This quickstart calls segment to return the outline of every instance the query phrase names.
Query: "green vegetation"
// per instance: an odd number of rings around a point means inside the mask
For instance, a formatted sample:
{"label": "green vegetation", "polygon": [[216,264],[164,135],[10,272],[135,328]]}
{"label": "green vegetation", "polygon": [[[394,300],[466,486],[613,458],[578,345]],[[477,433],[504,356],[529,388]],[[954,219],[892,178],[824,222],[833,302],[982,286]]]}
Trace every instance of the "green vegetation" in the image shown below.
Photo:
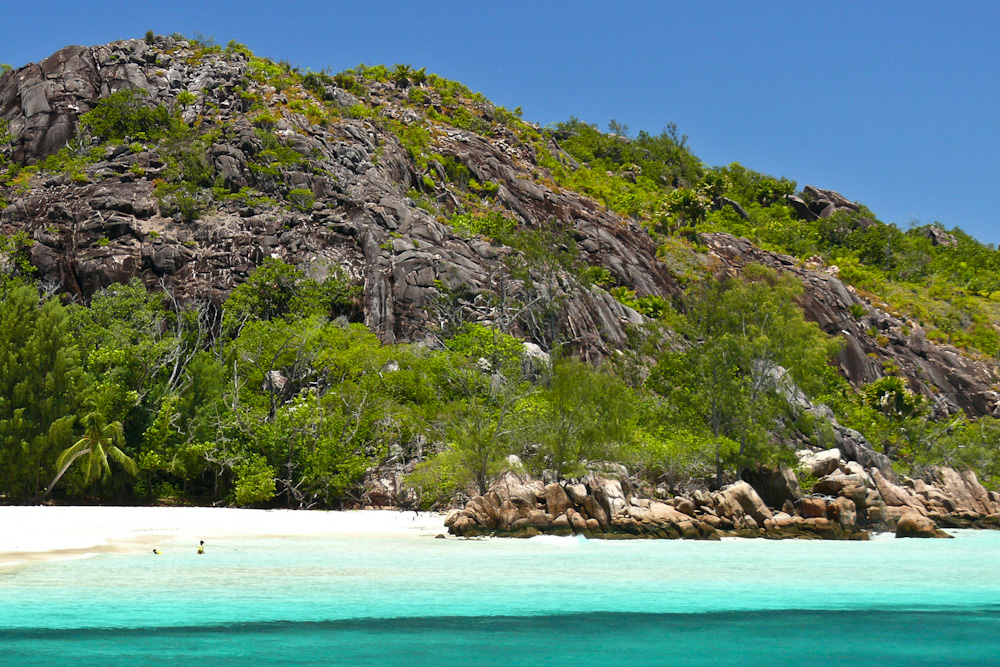
{"label": "green vegetation", "polygon": [[8,156],[5,154],[12,146],[15,138],[10,131],[10,121],[6,119],[0,119],[0,167],[6,166],[9,160]]}
{"label": "green vegetation", "polygon": [[[995,297],[1000,287],[1000,255],[993,246],[982,244],[958,229],[945,230],[935,225],[915,225],[906,231],[882,222],[863,205],[857,211],[842,209],[829,217],[810,220],[796,212],[789,198],[795,195],[809,203],[809,193],[797,192],[795,181],[761,174],[736,163],[720,168],[706,168],[687,148],[686,141],[671,124],[659,137],[643,133],[629,139],[627,127],[613,122],[608,134],[573,118],[547,131],[558,144],[559,153],[536,141],[540,165],[548,168],[556,185],[594,197],[619,214],[639,219],[663,247],[684,237],[697,246],[700,232],[723,231],[747,238],[760,247],[792,255],[806,261],[817,258],[840,269],[839,277],[885,310],[910,318],[926,329],[929,340],[948,343],[991,358],[1000,354],[1000,336],[995,325],[1000,315]],[[943,235],[952,240],[938,244],[931,237]]]}
{"label": "green vegetation", "polygon": [[188,106],[192,104],[197,100],[197,96],[189,91],[184,90],[177,94],[177,103],[182,106]]}
{"label": "green vegetation", "polygon": [[805,390],[812,394],[822,383],[827,360],[834,347],[814,323],[807,323],[793,299],[803,288],[792,278],[780,278],[766,269],[751,265],[745,270],[746,281],[707,282],[696,287],[692,306],[678,329],[691,343],[684,351],[661,354],[649,385],[664,398],[691,436],[713,442],[716,483],[721,485],[726,469],[737,470],[759,463],[775,463],[784,451],[773,446],[774,426],[790,415],[787,393]]}
{"label": "green vegetation", "polygon": [[315,200],[315,196],[311,190],[298,188],[289,190],[288,199],[293,207],[302,212],[308,212],[311,210]]}
{"label": "green vegetation", "polygon": [[[357,500],[363,475],[403,456],[421,461],[408,482],[426,506],[471,488],[484,490],[515,454],[536,474],[549,469],[556,477],[575,478],[593,461],[621,461],[673,488],[699,478],[717,484],[760,462],[788,462],[780,437],[804,425],[787,398],[792,390],[828,400],[845,422],[875,420],[865,433],[901,461],[917,467],[938,459],[976,467],[988,480],[1000,473],[993,450],[991,421],[955,422],[942,430],[929,421],[918,400],[892,376],[855,395],[830,374],[826,361],[834,345],[793,305],[798,286],[760,267],[747,267],[746,279],[696,283],[689,288],[690,310],[680,314],[664,302],[657,305],[673,329],[650,323],[633,349],[657,360],[647,379],[636,382],[624,363],[596,368],[557,352],[550,363],[527,365],[519,340],[494,328],[469,323],[455,328],[441,352],[410,345],[383,345],[363,326],[344,322],[357,317],[358,290],[337,273],[322,281],[311,280],[295,267],[270,259],[226,301],[221,330],[212,329],[200,304],[173,311],[171,300],[133,283],[102,291],[88,306],[64,305],[56,299],[40,299],[32,286],[9,286],[0,307],[0,350],[9,365],[0,386],[0,454],[3,458],[3,495],[27,499],[49,490],[58,496],[143,500],[223,501],[238,505],[337,506]],[[108,475],[107,457],[114,458],[129,475]],[[679,348],[672,342],[678,334],[688,342]]]}
{"label": "green vegetation", "polygon": [[102,142],[113,141],[126,143],[130,140],[143,141],[156,141],[164,137],[176,128],[178,121],[164,105],[151,107],[143,103],[143,98],[149,96],[146,91],[126,88],[118,91],[98,101],[95,107],[80,118],[80,129],[82,133],[95,137]]}
{"label": "green vegetation", "polygon": [[70,466],[78,459],[83,459],[83,484],[85,485],[112,473],[108,460],[109,456],[122,466],[130,475],[135,475],[138,469],[134,461],[117,446],[123,439],[121,422],[116,421],[108,422],[107,413],[110,407],[110,396],[106,394],[94,394],[85,401],[85,412],[80,420],[83,431],[81,438],[73,445],[62,452],[56,462],[58,471],[43,495],[42,499],[48,496],[56,484]]}
{"label": "green vegetation", "polygon": [[[831,265],[873,305],[922,325],[931,341],[949,342],[985,357],[1000,357],[1000,255],[960,231],[886,226],[863,206],[814,220],[796,207],[797,184],[734,164],[710,169],[697,158],[673,124],[656,136],[612,122],[608,134],[578,119],[540,129],[456,82],[408,65],[360,66],[335,76],[257,57],[242,45],[197,38],[190,64],[209,58],[246,59],[248,69],[230,97],[254,127],[235,122],[208,96],[181,90],[173,107],[150,104],[142,90],[118,90],[81,117],[79,136],[39,166],[11,164],[9,123],[0,123],[0,193],[25,194],[45,171],[82,184],[103,178],[92,165],[127,145],[133,176],[150,178],[162,214],[190,224],[217,208],[248,215],[270,212],[296,224],[316,207],[315,178],[332,174],[311,136],[327,125],[338,139],[363,126],[374,147],[364,159],[380,165],[398,139],[413,167],[407,196],[460,237],[488,239],[497,258],[489,289],[472,295],[467,285],[438,276],[432,313],[439,345],[387,345],[361,324],[361,289],[334,267],[301,268],[267,259],[222,304],[180,303],[137,282],[107,288],[85,305],[40,295],[27,259],[32,240],[24,234],[0,238],[0,498],[23,501],[43,495],[120,501],[221,502],[253,506],[330,507],[362,503],[362,478],[406,466],[414,502],[425,507],[485,489],[517,457],[528,470],[566,481],[611,462],[625,462],[647,482],[675,490],[695,482],[718,486],[759,465],[788,465],[792,436],[825,443],[830,427],[801,409],[800,397],[827,404],[842,424],[857,429],[906,472],[945,462],[975,469],[988,483],[1000,481],[996,419],[934,421],[927,406],[887,364],[886,376],[855,392],[829,364],[837,344],[802,316],[800,285],[755,264],[720,280],[702,235],[723,230],[805,261]],[[537,221],[511,207],[512,177],[483,168],[455,151],[453,129],[503,141],[527,186],[576,191],[641,224],[656,244],[657,258],[679,287],[671,297],[637,293],[624,277],[581,250],[573,223],[554,217]],[[596,366],[575,358],[576,333],[564,322],[570,297],[588,294],[616,299],[648,320],[629,329],[630,342]],[[249,172],[233,178],[216,157],[239,144]],[[849,309],[877,344],[889,345],[862,304]],[[472,300],[490,311],[489,320],[467,321]],[[547,361],[525,354],[525,339],[552,355]]]}

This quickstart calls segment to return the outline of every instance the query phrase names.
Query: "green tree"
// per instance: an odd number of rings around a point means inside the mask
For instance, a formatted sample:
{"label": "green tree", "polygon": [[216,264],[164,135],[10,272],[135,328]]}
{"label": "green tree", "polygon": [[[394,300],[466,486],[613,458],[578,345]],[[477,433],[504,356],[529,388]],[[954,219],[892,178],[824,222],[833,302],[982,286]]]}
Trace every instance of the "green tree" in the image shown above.
{"label": "green tree", "polygon": [[5,154],[10,149],[12,149],[16,138],[10,132],[10,120],[0,118],[0,166],[6,165],[10,157]]}
{"label": "green tree", "polygon": [[84,428],[83,436],[74,444],[62,452],[56,463],[58,471],[39,500],[44,500],[69,468],[78,459],[83,458],[82,471],[84,486],[111,474],[108,457],[119,463],[129,475],[136,476],[138,469],[134,461],[117,446],[123,439],[121,422],[109,420],[107,415],[111,406],[111,395],[105,392],[99,392],[89,396],[85,402],[87,411],[80,420]]}
{"label": "green tree", "polygon": [[351,283],[345,274],[337,267],[321,282],[307,278],[302,270],[279,259],[269,258],[254,270],[246,281],[234,290],[224,306],[224,325],[234,337],[244,323],[254,320],[269,320],[288,317],[301,318],[315,315],[330,318],[342,315],[354,316],[356,308],[355,300],[360,296],[361,289]]}
{"label": "green tree", "polygon": [[473,484],[480,495],[485,494],[494,478],[505,468],[508,456],[515,451],[518,434],[529,431],[533,425],[517,418],[518,408],[534,390],[519,381],[519,376],[505,377],[502,372],[503,363],[481,364],[487,357],[477,357],[458,367],[449,377],[449,382],[462,388],[458,391],[463,397],[447,406],[440,428],[446,448],[434,461],[424,465],[423,469],[437,469],[439,476],[445,468],[450,470],[460,489]]}
{"label": "green tree", "polygon": [[303,391],[279,410],[273,424],[260,434],[269,462],[274,469],[278,493],[285,496],[289,507],[331,506],[352,493],[368,469],[382,462],[397,430],[396,423],[392,418],[392,402],[362,382],[343,382],[323,392],[312,390]]}
{"label": "green tree", "polygon": [[614,459],[619,448],[631,438],[633,433],[634,397],[622,381],[613,375],[597,370],[575,359],[560,359],[553,363],[551,376],[541,389],[533,406],[529,404],[523,414],[531,420],[539,447],[537,460],[538,468],[551,470],[557,480],[585,473],[585,462]]}
{"label": "green tree", "polygon": [[520,252],[509,257],[507,268],[511,277],[521,281],[520,307],[516,309],[522,324],[534,339],[547,349],[551,349],[561,340],[563,316],[567,295],[568,276],[578,273],[579,255],[577,246],[572,236],[565,227],[553,219],[535,229],[527,230],[512,235],[507,243]]}
{"label": "green tree", "polygon": [[174,367],[175,363],[185,357],[183,336],[178,335],[176,324],[180,314],[168,311],[163,293],[150,293],[138,279],[133,279],[130,283],[113,285],[95,295],[89,307],[78,306],[72,310],[80,341],[85,353],[85,361],[88,371],[128,391],[135,391],[144,396],[162,384],[176,378],[180,371]]}
{"label": "green tree", "polygon": [[711,198],[706,194],[695,188],[678,188],[669,193],[663,200],[662,213],[668,221],[668,228],[676,229],[685,226],[694,227],[705,219],[711,205]]}
{"label": "green tree", "polygon": [[33,241],[25,232],[20,231],[8,236],[0,235],[0,295],[17,286],[30,284],[35,271],[34,267],[30,264],[29,253]]}
{"label": "green tree", "polygon": [[[670,494],[680,493],[690,481],[708,479],[714,472],[715,462],[712,453],[718,444],[701,424],[680,418],[674,406],[653,392],[645,391],[640,395],[637,405],[637,428],[635,440],[622,453],[622,460],[634,472],[643,478],[665,483]],[[732,443],[734,450],[737,443]]]}
{"label": "green tree", "polygon": [[691,428],[697,424],[706,429],[715,451],[716,484],[721,486],[726,469],[739,469],[754,462],[772,460],[780,453],[772,446],[772,436],[800,392],[816,392],[822,385],[827,360],[835,347],[814,323],[807,322],[794,300],[802,293],[801,283],[791,278],[781,277],[759,264],[744,267],[742,279],[710,280],[688,295],[691,305],[681,329],[688,342],[685,350],[662,352],[648,385],[672,402]]}
{"label": "green tree", "polygon": [[31,498],[39,493],[41,482],[57,452],[71,443],[80,395],[87,385],[88,379],[83,372],[66,308],[56,299],[41,302],[34,287],[22,286],[0,293],[0,493],[16,498]]}
{"label": "green tree", "polygon": [[923,441],[927,434],[927,420],[923,418],[927,407],[925,399],[920,395],[910,390],[903,379],[897,376],[888,375],[878,379],[867,385],[861,390],[861,397],[865,405],[880,415],[884,420],[873,420],[870,431],[877,442],[881,443],[883,451],[890,458],[904,458],[911,461],[917,450],[923,449]]}

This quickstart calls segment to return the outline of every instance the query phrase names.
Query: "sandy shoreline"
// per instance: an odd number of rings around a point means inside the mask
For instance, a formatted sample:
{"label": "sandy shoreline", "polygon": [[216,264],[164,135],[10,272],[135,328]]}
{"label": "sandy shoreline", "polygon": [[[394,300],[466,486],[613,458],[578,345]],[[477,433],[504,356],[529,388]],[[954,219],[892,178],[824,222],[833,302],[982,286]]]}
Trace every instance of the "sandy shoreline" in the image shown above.
{"label": "sandy shoreline", "polygon": [[318,511],[263,510],[199,507],[156,507],[0,506],[0,566],[38,560],[79,557],[95,553],[141,551],[161,542],[190,540],[195,545],[201,540],[271,537],[330,537],[337,536],[432,537],[445,532],[443,515],[437,514],[374,510],[332,512]]}

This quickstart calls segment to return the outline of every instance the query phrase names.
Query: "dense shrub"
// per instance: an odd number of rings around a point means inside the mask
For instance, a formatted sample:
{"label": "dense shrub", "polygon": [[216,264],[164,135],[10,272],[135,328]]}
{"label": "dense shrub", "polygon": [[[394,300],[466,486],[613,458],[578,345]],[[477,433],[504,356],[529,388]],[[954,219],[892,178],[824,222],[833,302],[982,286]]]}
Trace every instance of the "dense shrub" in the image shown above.
{"label": "dense shrub", "polygon": [[144,103],[144,98],[149,95],[146,91],[139,89],[122,89],[99,101],[93,109],[81,116],[80,125],[82,131],[102,141],[116,141],[123,142],[127,139],[143,141],[156,141],[166,135],[178,125],[179,121],[162,105],[152,107]]}

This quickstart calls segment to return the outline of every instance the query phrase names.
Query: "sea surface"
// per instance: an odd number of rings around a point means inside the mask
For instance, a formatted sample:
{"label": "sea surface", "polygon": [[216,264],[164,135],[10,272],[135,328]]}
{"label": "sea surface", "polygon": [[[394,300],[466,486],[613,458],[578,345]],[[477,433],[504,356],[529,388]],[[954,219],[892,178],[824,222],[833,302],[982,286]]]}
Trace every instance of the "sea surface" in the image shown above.
{"label": "sea surface", "polygon": [[667,541],[609,541],[548,537],[526,540],[363,537],[330,539],[280,538],[208,542],[206,555],[196,555],[196,544],[167,543],[160,554],[104,554],[82,559],[33,563],[0,570],[0,665],[399,665],[410,667],[429,665],[743,665],[1000,665],[1000,532],[954,531],[954,540],[894,540],[890,535],[865,542],[730,540],[719,542]]}

